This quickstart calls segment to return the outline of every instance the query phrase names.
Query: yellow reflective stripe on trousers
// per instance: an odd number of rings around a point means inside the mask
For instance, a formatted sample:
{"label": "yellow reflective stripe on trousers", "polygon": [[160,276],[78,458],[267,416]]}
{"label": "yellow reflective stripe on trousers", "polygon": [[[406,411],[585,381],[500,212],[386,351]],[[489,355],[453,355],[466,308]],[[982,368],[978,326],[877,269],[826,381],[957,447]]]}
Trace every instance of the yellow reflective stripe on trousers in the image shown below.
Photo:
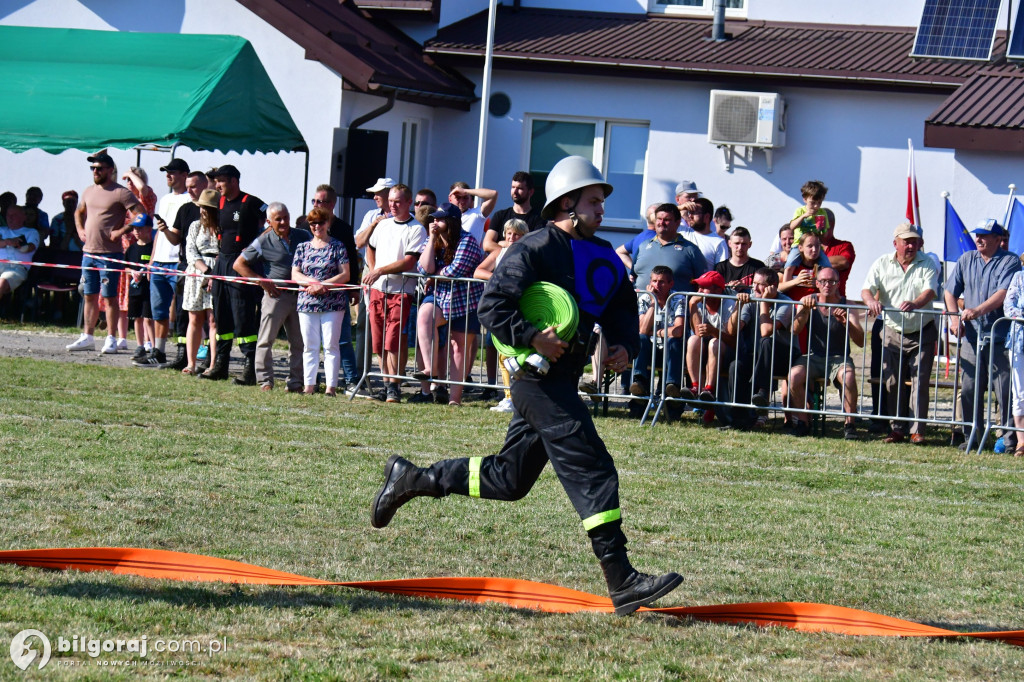
{"label": "yellow reflective stripe on trousers", "polygon": [[480,470],[482,457],[469,457],[468,489],[469,497],[480,498]]}
{"label": "yellow reflective stripe on trousers", "polygon": [[619,508],[602,512],[582,520],[583,528],[588,531],[601,525],[621,519],[621,512]]}
{"label": "yellow reflective stripe on trousers", "polygon": [[234,333],[229,333],[225,334],[216,334],[216,340],[220,341],[227,340],[233,340],[235,337]]}
{"label": "yellow reflective stripe on trousers", "polygon": [[258,335],[251,335],[253,336],[237,337],[240,343],[254,343],[258,341]]}

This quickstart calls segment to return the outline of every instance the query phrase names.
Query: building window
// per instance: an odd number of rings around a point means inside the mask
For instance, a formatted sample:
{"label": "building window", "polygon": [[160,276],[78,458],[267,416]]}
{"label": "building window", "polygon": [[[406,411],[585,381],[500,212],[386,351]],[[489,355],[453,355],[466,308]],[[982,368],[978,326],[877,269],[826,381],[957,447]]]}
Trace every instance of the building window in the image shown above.
{"label": "building window", "polygon": [[[648,8],[650,12],[691,16],[709,17],[713,15],[714,5],[714,0],[648,0]],[[746,18],[746,0],[726,0],[726,18]]]}
{"label": "building window", "polygon": [[399,177],[397,181],[410,187],[415,192],[416,179],[420,174],[421,157],[420,150],[422,137],[420,133],[421,120],[417,119],[406,119],[402,124]]}
{"label": "building window", "polygon": [[544,186],[549,172],[558,161],[568,156],[577,155],[590,159],[614,188],[613,194],[606,200],[603,227],[637,227],[642,220],[644,176],[647,152],[649,127],[647,123],[619,121],[539,118],[528,118],[530,132],[527,163],[536,187],[532,202],[538,209],[545,204]]}

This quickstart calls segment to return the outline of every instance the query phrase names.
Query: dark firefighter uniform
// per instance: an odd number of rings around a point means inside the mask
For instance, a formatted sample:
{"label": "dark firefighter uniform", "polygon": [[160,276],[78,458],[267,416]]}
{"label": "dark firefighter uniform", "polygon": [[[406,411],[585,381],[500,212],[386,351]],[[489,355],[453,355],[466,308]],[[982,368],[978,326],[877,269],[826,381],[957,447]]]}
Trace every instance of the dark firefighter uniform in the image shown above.
{"label": "dark firefighter uniform", "polygon": [[533,335],[540,331],[532,326],[518,308],[523,292],[537,280],[556,284],[572,294],[579,308],[578,336],[543,377],[527,372],[510,386],[515,410],[502,450],[497,455],[446,460],[433,465],[442,495],[458,494],[489,499],[516,500],[526,496],[549,460],[591,538],[598,557],[624,547],[626,540],[621,530],[617,474],[613,459],[599,436],[589,411],[577,393],[578,382],[589,359],[589,342],[595,321],[601,324],[609,345],[622,345],[633,358],[639,350],[636,295],[620,262],[609,243],[599,238],[577,239],[550,224],[519,239],[504,257],[486,286],[478,311],[481,323],[504,342],[517,347],[529,347]]}
{"label": "dark firefighter uniform", "polygon": [[[261,288],[252,284],[214,280],[212,290],[218,357],[223,353],[225,360],[230,352],[232,341],[237,338],[242,355],[254,360],[260,317],[260,301],[263,293]],[[241,192],[233,201],[222,196],[220,200],[219,224],[220,228],[220,251],[214,267],[214,275],[236,277],[240,275],[233,269],[233,263],[241,253],[263,230],[266,219],[266,206],[261,199]]]}

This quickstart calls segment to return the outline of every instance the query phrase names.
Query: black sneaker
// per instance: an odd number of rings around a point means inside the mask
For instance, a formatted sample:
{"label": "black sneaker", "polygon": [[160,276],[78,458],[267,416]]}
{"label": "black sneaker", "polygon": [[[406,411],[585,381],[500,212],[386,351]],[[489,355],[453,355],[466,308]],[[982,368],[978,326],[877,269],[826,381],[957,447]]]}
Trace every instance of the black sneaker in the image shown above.
{"label": "black sneaker", "polygon": [[434,403],[437,404],[447,405],[450,400],[450,395],[448,389],[443,386],[440,386],[432,391],[432,395]]}
{"label": "black sneaker", "polygon": [[629,386],[629,393],[634,396],[640,397],[649,396],[648,380],[645,377],[637,376],[634,382]]}
{"label": "black sneaker", "polygon": [[711,390],[705,387],[698,395],[698,400],[706,402],[715,402],[715,397]]}
{"label": "black sneaker", "polygon": [[795,420],[795,421],[790,431],[790,435],[797,437],[805,437],[809,435],[810,431],[809,424],[800,420]]}
{"label": "black sneaker", "polygon": [[752,395],[751,403],[755,406],[760,407],[769,407],[769,396],[767,391],[763,389],[760,389]]}
{"label": "black sneaker", "polygon": [[382,402],[386,402],[388,395],[388,391],[386,388],[382,388],[372,393],[373,399]]}
{"label": "black sneaker", "polygon": [[852,423],[845,423],[843,431],[845,441],[846,440],[858,440],[856,424]]}
{"label": "black sneaker", "polygon": [[143,346],[138,345],[135,350],[132,357],[132,361],[135,362],[140,361],[145,359],[149,352]]}
{"label": "black sneaker", "polygon": [[133,361],[133,365],[138,367],[153,368],[157,368],[162,364],[166,363],[166,357],[164,353],[154,348],[151,352],[142,359],[137,361]]}
{"label": "black sneaker", "polygon": [[493,388],[486,388],[479,394],[479,400],[484,401],[489,401],[498,399],[499,394],[497,390]]}
{"label": "black sneaker", "polygon": [[412,396],[407,399],[407,402],[411,404],[432,403],[434,399],[432,394],[429,393],[425,394],[419,391]]}
{"label": "black sneaker", "polygon": [[394,383],[389,383],[385,389],[386,393],[385,401],[388,403],[401,403],[401,394],[398,385]]}

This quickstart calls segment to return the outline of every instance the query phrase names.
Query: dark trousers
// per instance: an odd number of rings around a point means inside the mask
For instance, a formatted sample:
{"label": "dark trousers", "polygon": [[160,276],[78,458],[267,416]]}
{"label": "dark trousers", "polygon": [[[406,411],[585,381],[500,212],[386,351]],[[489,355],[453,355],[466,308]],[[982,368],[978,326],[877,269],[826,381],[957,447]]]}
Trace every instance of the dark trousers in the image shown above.
{"label": "dark trousers", "polygon": [[[1010,387],[1011,381],[1008,355],[1001,338],[993,343],[987,337],[984,343],[979,349],[977,339],[966,336],[960,342],[960,363],[963,370],[963,378],[961,394],[961,407],[964,421],[971,421],[979,431],[975,434],[977,438],[981,437],[985,419],[986,400],[985,393],[989,390],[993,391],[992,402],[1001,411],[996,420],[997,427],[1001,425],[1013,426],[1013,418],[1009,407]],[[1010,432],[1006,438],[1012,443],[1016,443],[1015,432]],[[989,375],[989,353],[993,355],[992,376]]]}
{"label": "dark trousers", "polygon": [[[891,329],[886,329],[882,372],[886,394],[887,414],[891,416],[927,418],[930,395],[929,389],[932,377],[938,331],[934,322],[928,322],[921,331],[913,334],[902,334]],[[911,434],[923,433],[924,423],[910,422],[909,430]],[[900,421],[893,424],[893,430],[907,433],[907,422]],[[907,380],[912,384],[907,387]]]}
{"label": "dark trousers", "polygon": [[[254,361],[260,320],[260,301],[263,292],[261,288],[255,285],[214,280],[212,290],[214,317],[217,328],[217,354],[229,354],[232,342],[237,338],[242,355]],[[239,276],[232,266],[236,256],[223,257],[218,255],[214,268],[214,274],[224,276]]]}
{"label": "dark trousers", "polygon": [[[770,393],[772,382],[774,376],[787,376],[791,367],[800,357],[799,349],[790,345],[788,338],[782,337],[779,333],[771,336],[761,337],[757,340],[756,356],[753,372],[753,392],[763,390]],[[745,371],[740,374],[741,379],[745,375],[750,376]]]}
{"label": "dark trousers", "polygon": [[883,337],[884,324],[881,318],[877,317],[872,325],[871,334],[870,385],[872,408],[872,414],[879,415],[886,413],[883,396],[885,388],[881,379],[883,355]]}
{"label": "dark trousers", "polygon": [[[528,493],[549,461],[590,535],[598,558],[624,547],[626,540],[620,528],[619,517],[618,479],[614,461],[597,432],[589,411],[577,393],[578,376],[539,379],[525,377],[512,383],[511,390],[515,411],[507,432],[505,444],[498,454],[481,458],[461,458],[437,462],[430,468],[436,473],[442,494],[469,495],[477,487],[480,498],[510,501],[519,500]],[[478,464],[478,473],[470,471]]]}
{"label": "dark trousers", "polygon": [[174,304],[175,316],[173,335],[177,344],[185,344],[189,318],[188,312],[182,309],[184,288],[185,283],[188,278],[184,275],[180,275],[177,279],[175,290]]}

